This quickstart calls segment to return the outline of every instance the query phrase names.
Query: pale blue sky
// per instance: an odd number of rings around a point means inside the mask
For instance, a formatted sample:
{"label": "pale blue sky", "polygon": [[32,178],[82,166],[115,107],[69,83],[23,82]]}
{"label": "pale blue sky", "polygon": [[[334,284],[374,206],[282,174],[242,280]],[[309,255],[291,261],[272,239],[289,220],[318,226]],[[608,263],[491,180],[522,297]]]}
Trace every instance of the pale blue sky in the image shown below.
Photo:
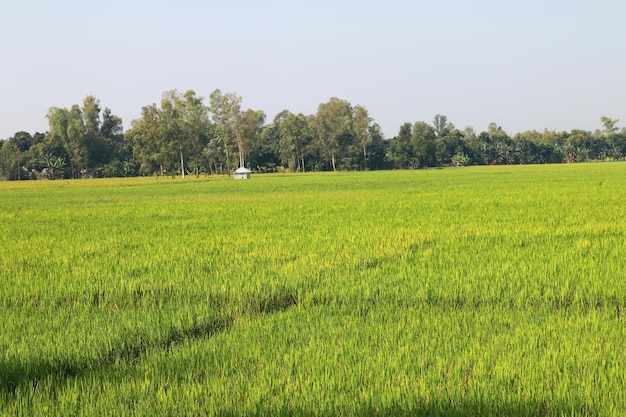
{"label": "pale blue sky", "polygon": [[163,91],[192,89],[205,98],[216,88],[241,95],[244,107],[265,110],[269,123],[280,110],[315,114],[318,105],[334,96],[365,106],[388,138],[396,135],[402,122],[431,121],[436,114],[443,114],[460,129],[471,124],[479,133],[494,121],[511,134],[527,130],[600,129],[600,116],[622,119],[618,126],[626,126],[626,0],[422,1],[319,0],[312,2],[269,0],[200,1],[116,0],[98,2],[87,0],[0,0],[0,138],[8,138],[18,131],[47,131],[45,116],[49,107],[69,107],[91,93],[123,120],[126,130],[143,106],[159,101]]}

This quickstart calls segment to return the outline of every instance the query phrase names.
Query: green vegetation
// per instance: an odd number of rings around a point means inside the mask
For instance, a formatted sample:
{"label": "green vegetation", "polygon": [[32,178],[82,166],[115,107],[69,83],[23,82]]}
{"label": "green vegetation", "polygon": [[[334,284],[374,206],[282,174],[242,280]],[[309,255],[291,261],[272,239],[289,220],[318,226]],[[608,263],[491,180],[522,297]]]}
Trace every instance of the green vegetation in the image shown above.
{"label": "green vegetation", "polygon": [[255,175],[251,181],[234,181],[216,175],[208,179],[126,179],[13,182],[0,183],[0,415],[306,415],[624,415],[626,411],[626,321],[626,214],[624,182],[626,163],[476,167],[433,170]]}
{"label": "green vegetation", "polygon": [[547,130],[520,132],[511,137],[497,123],[490,123],[486,130],[478,133],[470,125],[460,130],[443,115],[436,115],[431,125],[423,121],[402,123],[396,137],[385,139],[380,127],[365,107],[334,97],[319,105],[315,114],[306,115],[283,110],[268,124],[263,110],[242,109],[242,98],[234,93],[223,93],[217,88],[210,94],[208,106],[192,89],[182,93],[174,90],[164,92],[159,106],[155,103],[141,107],[141,117],[132,121],[130,129],[124,132],[121,120],[107,108],[101,111],[100,101],[93,96],[84,97],[82,106],[75,104],[68,108],[51,108],[48,114],[49,132],[31,135],[23,130],[4,141],[0,139],[0,180],[125,177],[145,175],[184,177],[188,174],[230,174],[238,167],[244,166],[257,172],[357,171],[437,167],[455,165],[506,165],[625,160],[626,156],[626,128],[618,128],[619,119],[601,117],[602,130],[561,132]]}

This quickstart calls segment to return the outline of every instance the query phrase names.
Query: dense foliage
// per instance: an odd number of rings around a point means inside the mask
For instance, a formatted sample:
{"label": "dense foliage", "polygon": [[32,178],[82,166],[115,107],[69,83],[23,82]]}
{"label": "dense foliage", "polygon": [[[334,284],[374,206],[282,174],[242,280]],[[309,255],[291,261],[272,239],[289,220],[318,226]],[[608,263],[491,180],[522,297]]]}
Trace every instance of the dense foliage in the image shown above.
{"label": "dense foliage", "polygon": [[602,129],[594,132],[575,130],[570,132],[538,131],[523,132],[510,137],[503,128],[493,123],[484,131],[477,134],[471,126],[459,131],[444,115],[436,115],[431,124],[423,121],[402,124],[396,137],[384,140],[380,127],[369,114],[365,107],[335,98],[319,105],[317,113],[312,115],[294,114],[286,110],[279,113],[271,123],[266,123],[264,111],[241,108],[241,96],[216,90],[211,93],[208,105],[191,90],[183,93],[174,90],[163,93],[160,105],[154,104],[142,107],[141,118],[132,121],[130,130],[123,132],[122,120],[106,108],[102,112],[99,100],[92,96],[85,97],[82,106],[76,104],[69,108],[51,108],[48,114],[49,132],[32,134],[22,131],[0,143],[0,178],[11,179],[102,177],[118,177],[144,175],[172,175],[230,173],[239,166],[245,165],[258,172],[273,172],[286,170],[293,172],[336,170],[367,170],[419,168],[454,164],[459,165],[525,164],[617,160],[626,157],[626,130],[617,128],[618,120],[602,117]]}
{"label": "dense foliage", "polygon": [[80,181],[1,182],[0,188],[0,416],[123,415],[301,415],[308,416],[353,415],[496,416],[579,415],[623,416],[626,412],[626,323],[626,248],[625,163],[476,167],[463,169],[258,175],[251,181],[229,181],[223,176],[188,180],[141,178]]}

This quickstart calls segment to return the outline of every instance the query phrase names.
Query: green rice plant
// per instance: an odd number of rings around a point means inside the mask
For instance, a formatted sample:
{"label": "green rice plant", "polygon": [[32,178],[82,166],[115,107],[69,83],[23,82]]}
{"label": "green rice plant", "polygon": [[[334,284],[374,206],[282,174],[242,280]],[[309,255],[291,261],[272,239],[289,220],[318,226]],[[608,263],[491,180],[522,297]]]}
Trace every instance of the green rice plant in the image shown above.
{"label": "green rice plant", "polygon": [[202,179],[127,179],[0,183],[0,415],[624,415],[624,307],[626,303],[626,217],[623,164],[580,164],[553,166],[478,167],[440,170],[291,175],[255,175],[251,181],[232,181],[225,177]]}

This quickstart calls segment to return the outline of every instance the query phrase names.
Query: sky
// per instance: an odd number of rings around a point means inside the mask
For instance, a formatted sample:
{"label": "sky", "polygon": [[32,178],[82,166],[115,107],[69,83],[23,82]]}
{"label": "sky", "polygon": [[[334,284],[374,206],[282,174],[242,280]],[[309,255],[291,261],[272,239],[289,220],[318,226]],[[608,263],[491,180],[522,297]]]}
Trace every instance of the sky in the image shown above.
{"label": "sky", "polygon": [[396,135],[402,123],[422,121],[432,123],[435,114],[445,115],[459,130],[471,125],[479,133],[494,121],[511,135],[522,131],[546,129],[560,131],[601,129],[600,116],[623,120],[617,126],[626,126],[626,31],[622,28],[626,17],[626,0],[385,0],[326,0],[306,1],[284,0],[175,0],[0,0],[0,138],[7,139],[19,131],[44,132],[48,129],[46,115],[51,107],[70,107],[92,94],[122,120],[126,131],[144,106],[159,102],[163,92],[176,89],[182,92],[192,89],[208,103],[209,94],[216,89],[241,95],[243,108],[264,110],[268,124],[282,110],[307,114],[315,114],[318,106],[334,96],[365,107],[388,139]]}

